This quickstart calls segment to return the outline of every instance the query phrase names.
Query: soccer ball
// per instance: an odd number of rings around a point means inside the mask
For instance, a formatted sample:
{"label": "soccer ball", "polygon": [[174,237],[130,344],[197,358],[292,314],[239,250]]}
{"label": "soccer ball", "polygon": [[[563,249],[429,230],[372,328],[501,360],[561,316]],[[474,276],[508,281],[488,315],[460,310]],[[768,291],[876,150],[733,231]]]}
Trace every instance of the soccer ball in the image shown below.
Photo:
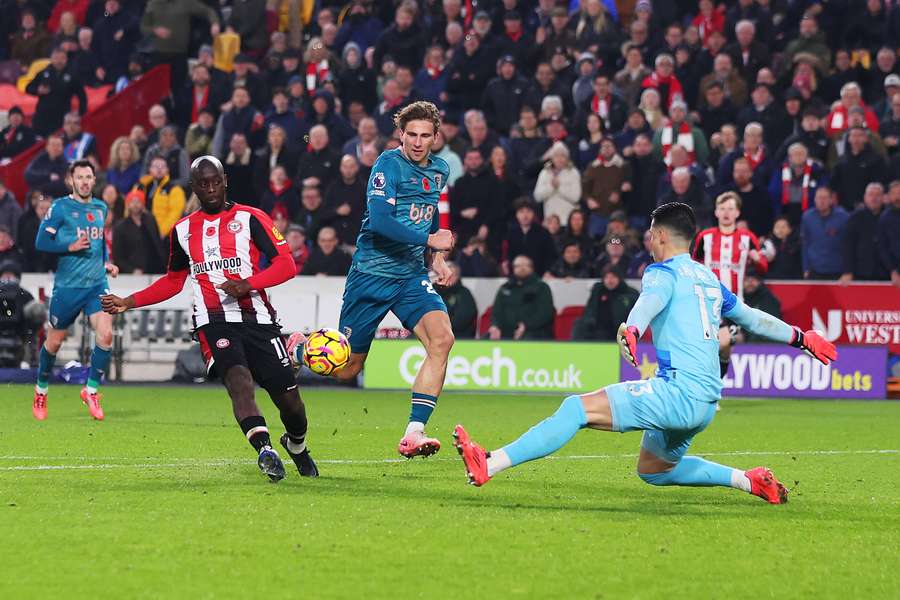
{"label": "soccer ball", "polygon": [[314,373],[325,376],[331,375],[342,369],[349,361],[351,350],[349,342],[343,334],[335,329],[324,328],[310,334],[303,348],[303,361]]}

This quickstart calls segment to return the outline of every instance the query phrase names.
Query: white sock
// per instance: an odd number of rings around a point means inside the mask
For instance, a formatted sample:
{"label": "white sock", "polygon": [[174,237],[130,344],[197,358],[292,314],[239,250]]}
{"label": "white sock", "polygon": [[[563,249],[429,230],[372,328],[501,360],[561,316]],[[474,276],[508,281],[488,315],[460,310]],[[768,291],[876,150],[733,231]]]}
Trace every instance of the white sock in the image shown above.
{"label": "white sock", "polygon": [[303,452],[306,448],[305,440],[298,444],[292,441],[290,437],[287,437],[286,445],[290,453],[295,454],[299,454]]}
{"label": "white sock", "polygon": [[422,433],[424,435],[425,424],[417,421],[409,422],[404,435],[408,435],[414,432]]}
{"label": "white sock", "polygon": [[738,469],[733,469],[731,476],[731,487],[742,490],[748,493],[751,493],[751,483],[745,472]]}
{"label": "white sock", "polygon": [[43,387],[36,385],[35,386],[35,391],[38,393],[43,394],[47,394],[49,388],[47,387]]}
{"label": "white sock", "polygon": [[88,385],[85,385],[86,389],[89,394],[96,394],[98,390],[97,389],[96,387],[92,387]]}
{"label": "white sock", "polygon": [[487,469],[489,477],[492,477],[503,470],[512,466],[511,461],[507,454],[502,448],[491,452],[489,457],[487,459]]}

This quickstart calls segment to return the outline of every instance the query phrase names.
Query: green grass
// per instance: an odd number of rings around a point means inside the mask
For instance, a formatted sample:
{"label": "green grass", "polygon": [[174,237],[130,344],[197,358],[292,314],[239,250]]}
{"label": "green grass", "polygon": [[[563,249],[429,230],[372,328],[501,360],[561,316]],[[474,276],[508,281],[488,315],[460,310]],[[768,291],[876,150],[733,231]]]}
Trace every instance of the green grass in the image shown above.
{"label": "green grass", "polygon": [[[443,440],[445,450],[429,460],[393,462],[408,410],[407,394],[320,390],[304,391],[311,422],[310,446],[323,474],[319,480],[301,480],[292,467],[287,479],[276,485],[266,483],[232,418],[225,392],[217,387],[105,388],[106,422],[91,422],[73,387],[52,387],[48,420],[39,424],[30,417],[30,387],[4,386],[0,396],[0,598],[450,598],[559,598],[900,597],[900,491],[900,402],[729,401],[692,450],[736,467],[769,466],[785,481],[800,480],[787,506],[773,506],[733,490],[706,488],[653,488],[633,475],[640,435],[583,431],[553,460],[536,461],[501,475],[481,490],[464,484],[463,467],[450,443],[452,426],[459,420],[488,448],[502,444],[554,410],[560,397],[446,394],[429,428]],[[276,412],[263,393],[257,395],[274,433],[281,431]]]}

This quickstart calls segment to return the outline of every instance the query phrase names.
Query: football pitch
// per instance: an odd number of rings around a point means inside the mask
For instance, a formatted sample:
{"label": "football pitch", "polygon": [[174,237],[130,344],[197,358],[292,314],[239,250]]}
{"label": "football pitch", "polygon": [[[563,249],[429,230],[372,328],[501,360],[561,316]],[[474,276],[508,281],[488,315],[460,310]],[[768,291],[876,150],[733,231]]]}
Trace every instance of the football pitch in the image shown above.
{"label": "football pitch", "polygon": [[[36,422],[30,414],[31,387],[0,385],[0,598],[621,598],[900,597],[900,402],[728,400],[707,431],[697,438],[691,452],[737,467],[769,466],[793,491],[787,506],[772,506],[753,496],[720,488],[653,488],[634,476],[640,435],[583,431],[553,459],[530,463],[502,474],[481,489],[468,486],[449,433],[458,421],[466,425],[474,439],[491,448],[510,440],[558,407],[560,396],[444,394],[428,430],[443,442],[443,451],[430,459],[400,460],[394,451],[409,413],[408,395],[325,388],[303,390],[310,418],[309,444],[323,477],[302,481],[285,455],[288,478],[271,485],[257,469],[254,454],[235,423],[221,387],[105,387],[106,422],[91,422],[74,386],[57,386],[50,388],[48,421]],[[263,392],[256,393],[275,439],[283,431],[276,411]]]}

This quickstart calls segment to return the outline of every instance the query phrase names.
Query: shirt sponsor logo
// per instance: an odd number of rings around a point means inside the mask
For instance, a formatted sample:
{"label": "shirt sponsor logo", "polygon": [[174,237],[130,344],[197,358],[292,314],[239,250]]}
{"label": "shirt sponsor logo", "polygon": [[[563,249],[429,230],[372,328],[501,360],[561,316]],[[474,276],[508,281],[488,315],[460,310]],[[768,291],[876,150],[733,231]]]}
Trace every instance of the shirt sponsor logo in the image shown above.
{"label": "shirt sponsor logo", "polygon": [[409,217],[413,224],[418,224],[424,220],[430,222],[433,216],[435,207],[432,205],[421,205],[411,204],[410,206]]}
{"label": "shirt sponsor logo", "polygon": [[228,223],[227,228],[231,233],[236,234],[242,231],[242,226],[241,222],[234,220]]}
{"label": "shirt sponsor logo", "polygon": [[376,189],[384,189],[386,182],[385,176],[383,172],[376,172],[373,178],[373,187]]}
{"label": "shirt sponsor logo", "polygon": [[218,259],[192,264],[192,272],[194,276],[205,273],[221,271],[226,271],[230,273],[239,273],[242,265],[242,261],[240,257],[230,257],[228,258]]}

